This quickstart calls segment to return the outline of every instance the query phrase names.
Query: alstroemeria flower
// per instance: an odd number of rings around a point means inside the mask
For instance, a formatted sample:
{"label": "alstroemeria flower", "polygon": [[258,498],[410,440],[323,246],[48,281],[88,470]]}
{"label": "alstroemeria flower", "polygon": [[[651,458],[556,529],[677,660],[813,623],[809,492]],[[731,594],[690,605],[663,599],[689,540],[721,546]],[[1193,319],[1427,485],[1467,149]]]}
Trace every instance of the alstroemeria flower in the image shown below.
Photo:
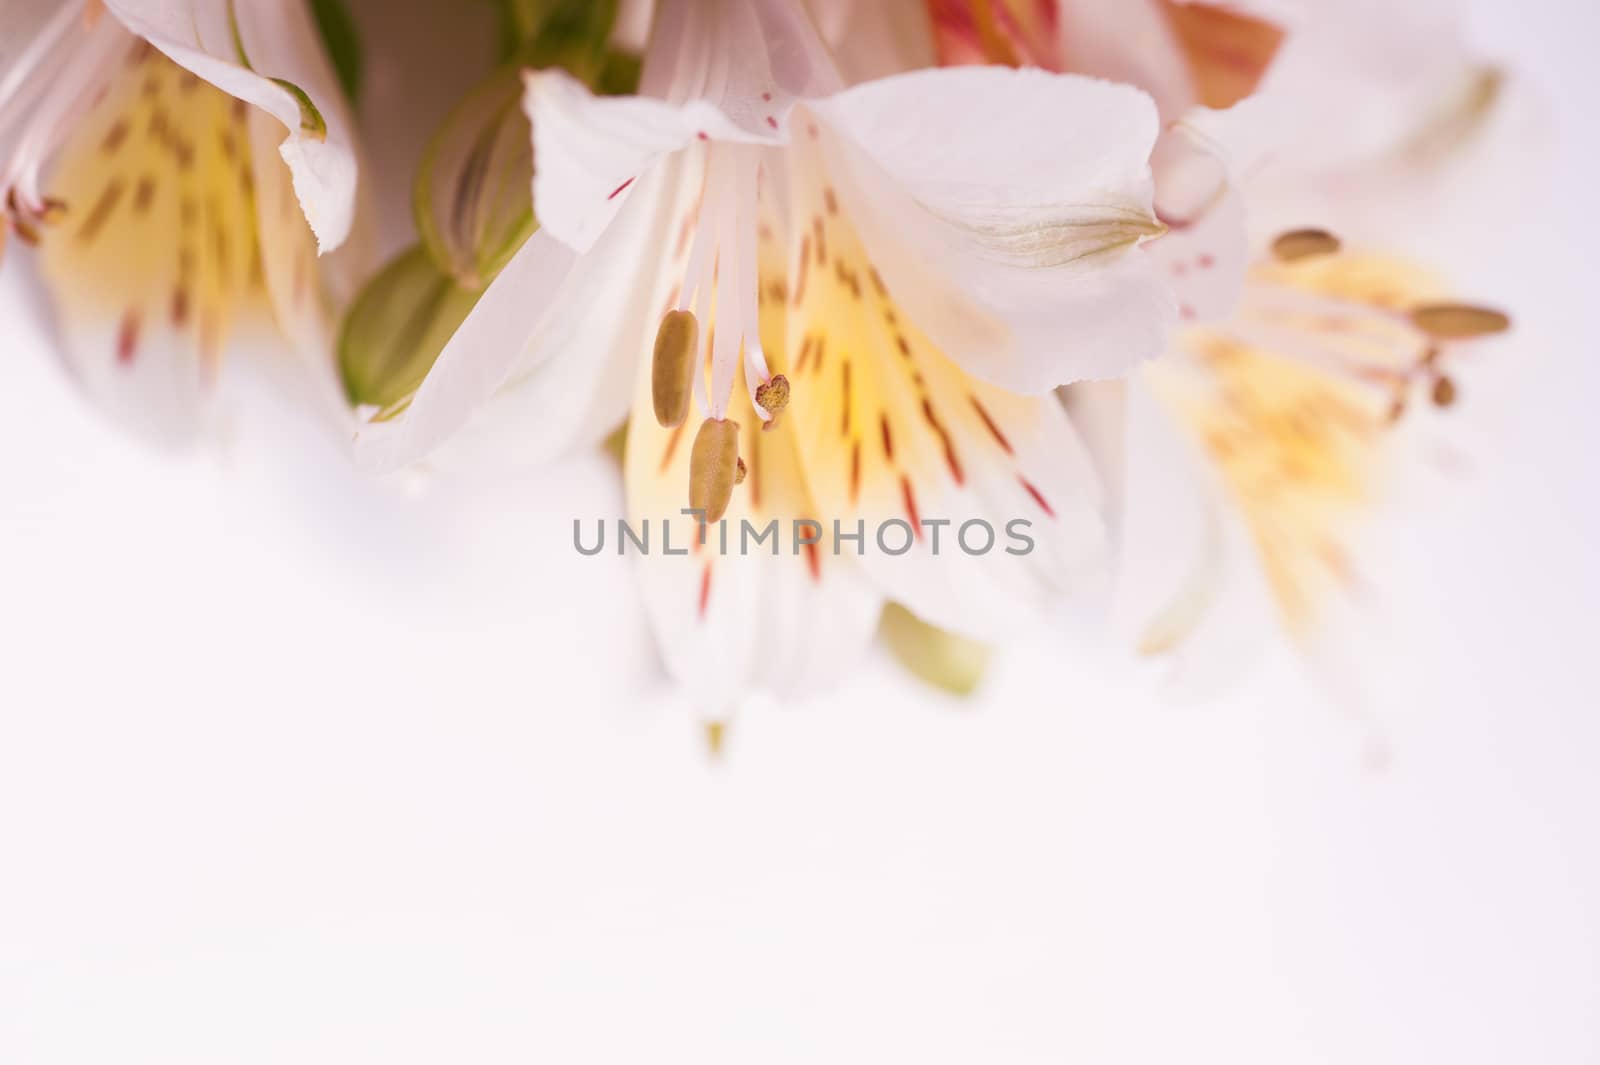
{"label": "alstroemeria flower", "polygon": [[[1275,620],[1300,646],[1326,652],[1337,601],[1349,601],[1361,583],[1349,542],[1404,454],[1395,444],[1422,407],[1449,408],[1458,393],[1452,366],[1473,340],[1504,330],[1508,320],[1498,311],[1456,302],[1437,278],[1391,255],[1345,252],[1338,237],[1318,227],[1267,233],[1265,249],[1249,255],[1243,211],[1277,225],[1319,201],[1305,190],[1329,176],[1349,195],[1351,175],[1401,149],[1455,131],[1480,97],[1485,66],[1470,59],[1445,3],[1397,6],[1376,0],[1311,6],[1135,0],[1114,5],[1075,0],[928,0],[942,61],[1029,63],[1126,79],[1152,92],[1169,124],[1156,158],[1156,201],[1171,229],[1150,250],[1168,271],[1186,322],[1168,355],[1139,367],[1125,382],[1072,386],[1064,395],[1110,486],[1122,563],[1116,622],[1148,655],[1177,652],[1185,681],[1202,686],[1229,675]],[[1250,263],[1247,270],[1216,269],[1225,260]]]}
{"label": "alstroemeria flower", "polygon": [[[632,519],[673,522],[675,545],[698,543],[693,520],[680,514],[706,474],[728,480],[735,450],[747,476],[727,503],[728,522],[815,519],[825,530],[821,543],[777,558],[698,548],[687,559],[654,552],[641,563],[647,603],[671,671],[717,712],[753,685],[781,688],[832,674],[840,653],[865,641],[885,595],[944,627],[981,636],[1017,626],[1072,586],[1103,543],[1098,491],[1081,444],[1048,388],[1065,380],[1118,374],[1161,345],[1173,315],[1170,293],[1140,247],[1161,228],[1151,212],[1148,156],[1157,131],[1154,106],[1137,90],[1070,76],[1000,69],[930,70],[843,89],[807,17],[789,1],[678,0],[659,5],[638,98],[600,98],[556,71],[529,76],[528,103],[536,147],[535,207],[542,226],[469,317],[403,415],[362,434],[374,462],[389,467],[424,456],[458,430],[536,459],[608,432],[631,406],[625,477]],[[665,321],[697,323],[687,349],[699,416],[659,419],[651,354]],[[975,518],[1001,533],[1014,518],[1029,521],[1038,547],[1026,556],[965,556],[954,534]],[[905,555],[835,546],[834,519],[848,532],[896,519],[916,534]],[[709,434],[720,453],[706,463],[696,440]]]}
{"label": "alstroemeria flower", "polygon": [[324,397],[335,394],[317,254],[340,246],[350,233],[356,209],[356,161],[348,115],[336,79],[302,0],[241,4],[228,0],[95,0],[85,4],[26,0],[5,6],[6,51],[0,65],[0,172],[9,229],[41,248],[43,272],[57,303],[68,364],[90,394],[118,419],[158,439],[180,439],[193,430],[227,342],[239,323],[268,310],[291,345],[309,360]]}
{"label": "alstroemeria flower", "polygon": [[[1121,438],[1114,446],[1124,504],[1119,528],[1130,567],[1119,605],[1119,626],[1132,631],[1143,654],[1181,652],[1178,661],[1194,678],[1224,676],[1251,648],[1239,614],[1272,603],[1282,629],[1303,648],[1316,648],[1341,612],[1334,605],[1359,598],[1365,590],[1351,542],[1404,464],[1406,431],[1431,409],[1446,410],[1458,401],[1457,369],[1474,340],[1504,331],[1509,320],[1496,310],[1459,302],[1441,280],[1411,263],[1383,254],[1346,251],[1324,230],[1282,233],[1251,270],[1237,313],[1230,320],[1181,331],[1171,354],[1142,368],[1127,384]],[[1240,578],[1253,557],[1265,579],[1264,586]],[[1069,402],[1080,412],[1093,400],[1075,394]]]}
{"label": "alstroemeria flower", "polygon": [[[1351,208],[1332,209],[1304,190],[1324,176],[1356,174],[1432,128],[1452,109],[1465,73],[1482,67],[1446,46],[1460,37],[1442,31],[1438,10],[1408,23],[1360,4],[1320,10],[1293,22],[1277,59],[1259,75],[1261,99],[1247,104],[1249,133],[1231,140],[1251,147],[1235,160],[1258,243],[1233,310],[1177,332],[1172,350],[1115,387],[1068,388],[1068,401],[1120,503],[1116,524],[1124,561],[1117,622],[1147,655],[1173,653],[1186,684],[1204,687],[1229,676],[1259,643],[1257,635],[1273,622],[1329,669],[1323,679],[1345,685],[1349,664],[1327,662],[1361,625],[1344,624],[1346,611],[1365,591],[1352,542],[1408,459],[1407,429],[1457,402],[1457,366],[1475,341],[1508,328],[1503,312],[1459,301],[1445,282],[1403,258],[1375,249],[1346,250],[1337,232],[1358,227]],[[1215,294],[1193,264],[1206,253],[1205,233],[1177,227],[1164,240],[1181,301],[1199,305]],[[1328,88],[1371,83],[1370,56],[1414,56],[1420,62],[1376,80],[1390,90],[1354,95],[1346,112]],[[1228,114],[1195,114],[1181,123],[1197,140],[1228,139]],[[1386,98],[1385,135],[1375,139],[1370,119]],[[1302,227],[1275,231],[1287,219],[1301,219]]]}

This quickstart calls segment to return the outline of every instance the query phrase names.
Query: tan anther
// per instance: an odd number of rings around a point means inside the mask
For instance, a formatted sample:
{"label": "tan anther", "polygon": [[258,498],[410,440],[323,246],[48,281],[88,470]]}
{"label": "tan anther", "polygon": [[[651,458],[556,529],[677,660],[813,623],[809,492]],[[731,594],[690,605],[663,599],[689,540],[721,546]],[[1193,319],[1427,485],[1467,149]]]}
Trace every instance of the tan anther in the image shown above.
{"label": "tan anther", "polygon": [[1320,228],[1305,228],[1288,231],[1278,236],[1273,242],[1271,248],[1273,256],[1279,261],[1289,263],[1337,253],[1341,250],[1341,242],[1334,234]]}
{"label": "tan anther", "polygon": [[693,385],[698,336],[698,323],[692,312],[675,310],[665,315],[658,329],[654,347],[652,371],[652,396],[655,415],[659,424],[665,428],[677,428],[687,417]]}
{"label": "tan anther", "polygon": [[1431,393],[1431,398],[1434,405],[1440,408],[1448,408],[1454,404],[1458,396],[1458,391],[1454,382],[1450,377],[1441,375],[1434,381]]}
{"label": "tan anther", "polygon": [[1503,332],[1510,327],[1510,318],[1502,312],[1489,308],[1466,304],[1440,303],[1422,305],[1411,309],[1410,316],[1412,323],[1430,336],[1441,339],[1465,339]]}
{"label": "tan anther", "polygon": [[716,522],[724,516],[730,503],[738,466],[739,424],[730,420],[706,419],[697,434],[691,453],[689,496],[691,509],[703,512],[705,522]]}

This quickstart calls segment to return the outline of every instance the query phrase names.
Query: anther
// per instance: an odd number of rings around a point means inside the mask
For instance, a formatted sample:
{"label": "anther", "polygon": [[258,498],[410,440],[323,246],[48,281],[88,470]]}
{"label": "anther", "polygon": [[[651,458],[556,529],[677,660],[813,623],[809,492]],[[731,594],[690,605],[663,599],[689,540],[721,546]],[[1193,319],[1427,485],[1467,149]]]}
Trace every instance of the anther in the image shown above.
{"label": "anther", "polygon": [[1431,398],[1434,405],[1440,408],[1448,408],[1454,404],[1459,393],[1451,377],[1441,375],[1435,379],[1431,393]]}
{"label": "anther", "polygon": [[1328,231],[1316,228],[1304,228],[1289,231],[1282,234],[1273,241],[1271,248],[1273,256],[1281,262],[1290,263],[1316,257],[1334,254],[1341,250],[1341,241]]}
{"label": "anther", "polygon": [[745,481],[748,472],[746,464],[742,458],[737,459],[735,476],[734,481],[734,485],[740,485]]}
{"label": "anther", "polygon": [[726,513],[737,477],[739,426],[735,421],[707,418],[697,433],[691,454],[689,495],[691,508],[703,512],[706,523],[719,521]]}
{"label": "anther", "polygon": [[1510,319],[1506,314],[1493,309],[1464,304],[1441,303],[1418,306],[1411,310],[1410,319],[1415,326],[1431,336],[1440,339],[1465,339],[1503,332],[1510,327]]}
{"label": "anther", "polygon": [[693,313],[685,310],[674,310],[667,313],[661,323],[655,340],[652,371],[652,395],[655,415],[658,422],[663,428],[676,428],[682,424],[688,413],[694,377],[698,335],[698,323]]}

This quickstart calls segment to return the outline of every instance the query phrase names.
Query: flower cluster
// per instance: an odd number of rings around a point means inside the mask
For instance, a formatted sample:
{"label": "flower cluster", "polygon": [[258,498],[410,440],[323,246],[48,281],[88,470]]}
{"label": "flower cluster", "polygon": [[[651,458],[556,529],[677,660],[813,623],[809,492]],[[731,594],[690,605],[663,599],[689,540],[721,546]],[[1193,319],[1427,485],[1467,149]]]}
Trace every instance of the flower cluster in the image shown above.
{"label": "flower cluster", "polygon": [[[1447,5],[1219,0],[500,0],[502,58],[449,112],[411,175],[416,243],[376,265],[371,171],[357,142],[363,19],[336,0],[17,0],[0,13],[0,234],[36,247],[68,365],[93,400],[141,435],[181,442],[201,424],[225,352],[247,346],[299,367],[288,378],[353,441],[353,461],[368,472],[535,466],[608,440],[620,443],[627,507],[616,541],[653,527],[679,550],[634,550],[644,605],[667,667],[718,735],[752,689],[785,694],[826,683],[881,630],[892,651],[931,681],[966,691],[992,644],[1049,619],[1066,601],[1098,599],[1132,650],[1207,673],[1246,643],[1224,601],[1259,574],[1281,628],[1309,651],[1326,637],[1330,605],[1360,584],[1350,540],[1419,415],[1456,405],[1463,352],[1510,322],[1362,233],[1361,203],[1407,168],[1431,182],[1491,114],[1503,77],[1469,51]],[[958,529],[1021,530],[1027,550],[948,550]],[[727,551],[729,529],[804,529],[775,550]],[[894,526],[896,550],[853,550],[840,531]]]}

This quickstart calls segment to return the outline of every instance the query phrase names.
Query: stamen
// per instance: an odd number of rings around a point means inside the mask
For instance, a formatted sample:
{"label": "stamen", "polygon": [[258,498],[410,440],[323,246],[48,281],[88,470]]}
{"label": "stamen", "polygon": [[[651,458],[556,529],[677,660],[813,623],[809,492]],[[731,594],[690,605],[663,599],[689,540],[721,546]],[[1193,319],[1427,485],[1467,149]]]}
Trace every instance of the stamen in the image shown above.
{"label": "stamen", "polygon": [[[693,306],[697,320],[705,324],[705,351],[696,357],[690,384],[704,416],[719,420],[726,417],[730,396],[741,363],[753,402],[755,385],[771,376],[759,342],[759,301],[760,267],[758,254],[760,151],[743,145],[716,144],[703,147],[704,170],[698,205],[694,217],[693,239],[677,297],[677,310],[686,311]],[[757,404],[754,411],[764,423],[771,416]],[[709,372],[702,364],[709,357]]]}
{"label": "stamen", "polygon": [[1464,304],[1441,303],[1418,306],[1411,310],[1410,319],[1415,326],[1431,336],[1440,339],[1466,339],[1504,332],[1510,327],[1510,319],[1506,314],[1490,308]]}
{"label": "stamen", "polygon": [[678,428],[687,416],[694,383],[699,329],[697,320],[692,312],[685,310],[672,310],[664,317],[658,330],[654,348],[652,372],[652,390],[655,417],[663,428]]}
{"label": "stamen", "polygon": [[1289,263],[1311,258],[1334,254],[1340,251],[1341,243],[1337,237],[1325,230],[1314,228],[1305,228],[1288,231],[1282,234],[1273,241],[1271,250],[1274,257],[1282,262]]}
{"label": "stamen", "polygon": [[19,234],[55,220],[63,208],[39,193],[40,171],[61,138],[72,129],[76,117],[87,111],[119,66],[120,57],[130,46],[130,37],[114,20],[89,18],[95,9],[68,3],[62,5],[49,24],[23,49],[0,79],[0,128],[6,129],[10,144],[7,157],[0,160],[0,188],[5,194],[7,212]]}
{"label": "stamen", "polygon": [[691,455],[689,495],[691,509],[703,512],[705,523],[718,522],[725,514],[731,499],[739,462],[738,450],[739,424],[730,420],[707,418],[696,435]]}
{"label": "stamen", "polygon": [[1459,396],[1456,386],[1450,377],[1441,375],[1435,380],[1431,394],[1433,404],[1441,409],[1451,407]]}
{"label": "stamen", "polygon": [[737,461],[734,482],[735,485],[741,485],[746,479],[748,472],[746,464],[741,457]]}

